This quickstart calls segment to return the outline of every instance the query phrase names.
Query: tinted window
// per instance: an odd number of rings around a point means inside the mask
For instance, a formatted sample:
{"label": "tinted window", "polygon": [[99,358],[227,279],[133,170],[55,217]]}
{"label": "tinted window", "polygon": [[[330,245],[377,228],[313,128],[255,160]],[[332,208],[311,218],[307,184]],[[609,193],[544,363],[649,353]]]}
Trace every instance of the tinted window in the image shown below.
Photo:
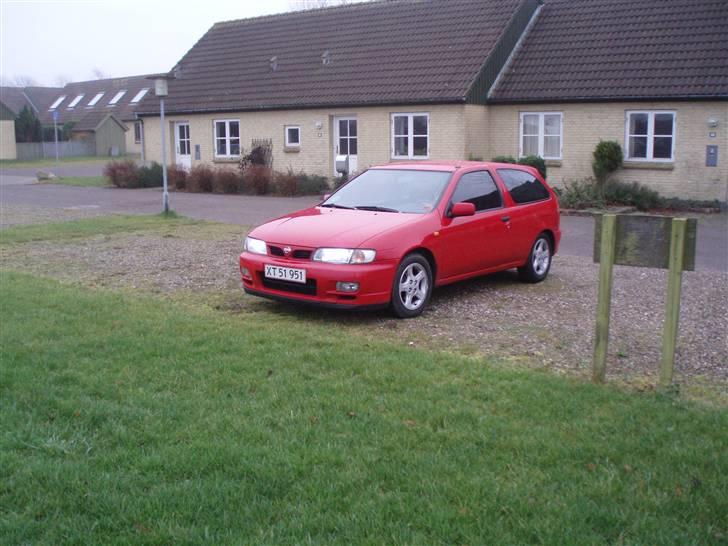
{"label": "tinted window", "polygon": [[464,174],[459,181],[452,198],[452,203],[463,202],[473,203],[478,211],[489,209],[497,208],[502,206],[501,196],[491,175],[486,170]]}
{"label": "tinted window", "polygon": [[519,204],[548,199],[550,195],[548,191],[540,181],[533,175],[525,171],[510,169],[499,169],[498,173],[505,184],[511,196],[515,202]]}

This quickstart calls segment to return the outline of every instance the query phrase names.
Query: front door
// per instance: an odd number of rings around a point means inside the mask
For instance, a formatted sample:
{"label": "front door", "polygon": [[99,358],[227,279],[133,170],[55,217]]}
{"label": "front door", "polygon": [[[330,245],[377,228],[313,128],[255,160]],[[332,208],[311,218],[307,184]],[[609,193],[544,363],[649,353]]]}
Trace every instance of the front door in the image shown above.
{"label": "front door", "polygon": [[175,159],[176,164],[180,165],[185,169],[189,171],[191,167],[191,151],[190,138],[189,123],[185,122],[175,122],[174,126],[175,138],[175,148],[176,152]]}
{"label": "front door", "polygon": [[[352,174],[357,171],[358,141],[358,130],[356,117],[349,116],[345,117],[334,117],[334,159],[339,155],[349,155],[349,170]],[[336,167],[334,162],[334,173],[336,176]]]}

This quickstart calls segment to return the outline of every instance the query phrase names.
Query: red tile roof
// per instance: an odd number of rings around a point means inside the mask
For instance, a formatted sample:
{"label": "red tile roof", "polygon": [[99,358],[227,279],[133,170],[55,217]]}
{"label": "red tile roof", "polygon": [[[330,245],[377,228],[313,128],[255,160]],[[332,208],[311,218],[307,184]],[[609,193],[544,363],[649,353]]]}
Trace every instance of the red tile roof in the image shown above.
{"label": "red tile roof", "polygon": [[526,102],[583,100],[684,99],[728,98],[728,0],[546,0],[534,25],[490,96],[491,102]]}

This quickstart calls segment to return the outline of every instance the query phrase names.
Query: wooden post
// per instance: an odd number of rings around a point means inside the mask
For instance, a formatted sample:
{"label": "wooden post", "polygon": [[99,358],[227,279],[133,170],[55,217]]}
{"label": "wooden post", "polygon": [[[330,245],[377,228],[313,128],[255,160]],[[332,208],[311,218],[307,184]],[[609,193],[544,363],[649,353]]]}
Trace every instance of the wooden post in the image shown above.
{"label": "wooden post", "polygon": [[600,258],[599,285],[594,356],[593,363],[592,378],[595,383],[603,383],[605,379],[610,315],[612,278],[616,238],[616,216],[612,214],[607,214],[602,217],[601,235]]}
{"label": "wooden post", "polygon": [[662,353],[659,382],[660,388],[667,388],[672,384],[675,352],[678,328],[680,305],[681,284],[687,223],[687,218],[674,218],[672,222],[669,263],[666,308],[663,337]]}

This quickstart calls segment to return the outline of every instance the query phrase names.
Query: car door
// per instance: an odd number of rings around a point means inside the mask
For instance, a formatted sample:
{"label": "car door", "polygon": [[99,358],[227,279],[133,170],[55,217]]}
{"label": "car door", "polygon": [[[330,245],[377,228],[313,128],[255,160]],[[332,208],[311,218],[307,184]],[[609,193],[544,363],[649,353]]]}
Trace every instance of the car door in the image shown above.
{"label": "car door", "polygon": [[548,190],[538,179],[535,175],[525,169],[511,168],[498,168],[497,173],[508,193],[509,200],[506,211],[510,228],[511,243],[508,249],[508,261],[524,264],[528,258],[531,248],[537,236],[547,224],[548,209],[543,205],[551,196]]}
{"label": "car door", "polygon": [[509,235],[507,224],[503,220],[503,197],[490,172],[486,170],[467,172],[461,176],[452,194],[448,208],[453,204],[459,202],[469,202],[475,205],[476,211],[473,216],[452,218],[447,214],[443,217],[440,233],[441,252],[440,267],[441,278],[456,277],[479,271],[498,268],[504,261],[507,251]]}

